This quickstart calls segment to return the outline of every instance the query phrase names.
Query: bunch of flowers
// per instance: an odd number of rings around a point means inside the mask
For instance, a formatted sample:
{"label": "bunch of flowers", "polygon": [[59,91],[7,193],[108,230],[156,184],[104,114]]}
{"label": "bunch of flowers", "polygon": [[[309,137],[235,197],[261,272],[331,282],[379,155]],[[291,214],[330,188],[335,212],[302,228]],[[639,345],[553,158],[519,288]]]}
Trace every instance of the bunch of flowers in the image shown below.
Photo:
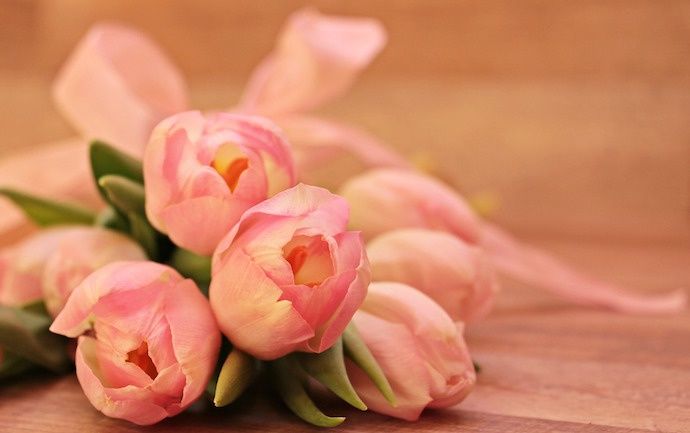
{"label": "bunch of flowers", "polygon": [[[479,217],[457,192],[431,176],[417,171],[400,156],[363,131],[304,113],[343,93],[385,44],[385,30],[375,20],[324,16],[310,9],[291,15],[273,52],[257,68],[240,103],[233,109],[204,113],[188,109],[183,79],[165,56],[145,35],[117,25],[98,25],[84,38],[63,69],[55,85],[55,100],[85,139],[100,138],[88,145],[90,172],[104,206],[96,211],[8,189],[0,190],[42,229],[0,254],[0,377],[14,376],[37,366],[61,372],[73,365],[88,401],[105,415],[149,425],[180,413],[205,394],[219,408],[234,402],[261,375],[267,376],[289,409],[309,423],[320,426],[337,426],[344,418],[323,415],[310,396],[309,386],[316,381],[354,407],[415,421],[425,408],[444,408],[459,403],[471,392],[477,376],[463,337],[464,323],[478,321],[489,312],[498,289],[495,270],[560,294],[579,303],[638,313],[674,312],[685,307],[684,292],[644,298],[582,275],[545,253],[524,245]],[[355,168],[340,161],[357,161]]]}

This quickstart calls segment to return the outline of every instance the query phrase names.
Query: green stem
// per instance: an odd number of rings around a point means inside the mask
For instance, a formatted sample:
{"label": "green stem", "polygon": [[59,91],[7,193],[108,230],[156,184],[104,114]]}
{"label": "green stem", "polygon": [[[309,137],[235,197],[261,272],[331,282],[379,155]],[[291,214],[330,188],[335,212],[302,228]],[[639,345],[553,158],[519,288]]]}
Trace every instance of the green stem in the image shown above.
{"label": "green stem", "polygon": [[282,399],[291,411],[306,422],[319,427],[334,427],[339,425],[346,419],[343,417],[330,417],[321,412],[307,393],[305,386],[306,378],[304,373],[299,366],[296,360],[291,355],[274,361],[269,364],[271,372],[274,378],[274,382]]}

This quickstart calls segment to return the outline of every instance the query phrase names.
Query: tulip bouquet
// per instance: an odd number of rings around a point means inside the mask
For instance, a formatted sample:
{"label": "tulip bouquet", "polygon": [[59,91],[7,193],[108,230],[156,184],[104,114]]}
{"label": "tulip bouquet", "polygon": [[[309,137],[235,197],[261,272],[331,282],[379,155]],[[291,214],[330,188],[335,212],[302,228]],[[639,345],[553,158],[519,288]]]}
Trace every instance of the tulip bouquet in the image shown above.
{"label": "tulip bouquet", "polygon": [[430,175],[416,171],[404,158],[361,130],[304,113],[343,93],[385,44],[385,31],[375,19],[324,16],[311,9],[291,15],[272,53],[258,66],[239,105],[210,113],[190,110],[182,77],[155,44],[137,31],[112,24],[97,25],[81,42],[64,67],[54,86],[57,104],[90,144],[81,146],[102,205],[98,211],[5,188],[0,191],[42,229],[0,254],[0,377],[16,376],[38,366],[59,372],[68,371],[73,361],[83,392],[94,407],[106,415],[148,425],[180,413],[205,395],[219,408],[233,403],[260,376],[268,379],[292,413],[317,426],[336,426],[344,420],[320,412],[309,389],[320,384],[352,406],[412,421],[426,408],[444,408],[461,402],[474,387],[476,371],[463,338],[464,323],[478,321],[489,312],[498,290],[497,272],[552,291],[578,303],[632,313],[675,312],[685,307],[685,292],[643,297],[584,275],[542,251],[523,244],[488,222],[483,221],[458,193]]}

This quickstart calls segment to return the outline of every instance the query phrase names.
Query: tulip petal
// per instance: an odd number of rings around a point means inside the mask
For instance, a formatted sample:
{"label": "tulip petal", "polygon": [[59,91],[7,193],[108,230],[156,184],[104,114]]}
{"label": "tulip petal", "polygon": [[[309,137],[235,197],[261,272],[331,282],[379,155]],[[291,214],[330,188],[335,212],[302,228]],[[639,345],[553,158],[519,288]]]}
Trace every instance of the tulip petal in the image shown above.
{"label": "tulip petal", "polygon": [[103,298],[109,295],[136,290],[150,285],[159,280],[165,280],[176,274],[172,269],[164,265],[150,262],[145,266],[131,266],[132,262],[115,262],[103,267],[96,273],[89,275],[73,292],[62,311],[56,318],[50,328],[52,332],[74,338],[80,335],[91,326],[86,322],[97,303]]}
{"label": "tulip petal", "polygon": [[43,298],[50,313],[56,315],[73,289],[81,280],[95,269],[112,261],[126,259],[145,259],[144,252],[133,240],[112,231],[88,226],[65,226],[36,232],[18,244],[0,253],[0,304],[17,306]]}
{"label": "tulip petal", "polygon": [[356,364],[348,360],[348,373],[355,388],[360,396],[371,410],[380,413],[410,421],[416,421],[423,410],[432,400],[427,387],[429,372],[424,363],[423,357],[418,351],[414,337],[403,324],[390,322],[361,310],[355,314],[354,321],[358,328],[368,331],[362,334],[366,344],[383,370],[395,393],[397,405],[393,406],[386,400],[372,381]]}
{"label": "tulip petal", "polygon": [[375,169],[350,179],[340,190],[340,195],[345,197],[350,206],[350,227],[361,231],[365,239],[369,240],[380,234],[394,229],[414,227],[449,231],[469,243],[477,243],[480,235],[480,222],[470,207],[449,187],[434,178],[413,171],[394,169]]}
{"label": "tulip petal", "polygon": [[231,340],[234,345],[260,359],[274,359],[293,351],[301,344],[313,336],[314,332],[294,308],[289,301],[280,301],[282,292],[242,250],[234,250],[219,269],[215,267],[210,289],[210,301],[219,323],[222,332]]}
{"label": "tulip petal", "polygon": [[187,92],[183,77],[173,64],[157,46],[144,35],[130,28],[113,24],[98,24],[82,39],[63,67],[54,83],[53,92],[56,105],[82,135],[88,138],[98,137],[138,155],[156,123],[167,116],[185,109],[187,105]]}
{"label": "tulip petal", "polygon": [[241,108],[246,111],[272,115],[308,110],[341,95],[349,88],[359,71],[368,65],[383,47],[386,41],[385,31],[378,21],[368,18],[348,18],[322,15],[312,9],[304,8],[291,15],[280,35],[275,49],[253,72],[242,99]]}
{"label": "tulip petal", "polygon": [[439,344],[439,342],[422,341],[429,344],[420,346],[425,353],[431,374],[431,395],[434,400],[427,405],[431,408],[444,408],[453,406],[464,400],[473,389],[476,379],[476,372],[465,343],[462,337],[464,326],[460,321],[457,325],[457,333],[452,344]]}
{"label": "tulip petal", "polygon": [[353,275],[349,275],[350,283],[343,299],[336,311],[332,313],[331,319],[317,331],[317,335],[310,341],[309,345],[312,350],[319,352],[330,346],[344,331],[356,311],[362,304],[367,295],[367,289],[371,280],[371,276],[368,259],[363,249],[363,244],[360,234],[356,232],[343,232],[335,237],[338,244],[338,253],[336,263],[339,272],[350,273],[347,271],[340,271],[345,269],[354,269]]}
{"label": "tulip petal", "polygon": [[111,399],[98,376],[98,363],[96,359],[95,339],[83,336],[79,338],[75,358],[77,376],[86,396],[94,407],[108,416],[125,419],[134,423],[142,425],[153,424],[167,417],[168,413],[162,408],[144,398],[134,398],[123,400],[115,400]]}
{"label": "tulip petal", "polygon": [[30,270],[33,266],[24,271],[17,269],[13,252],[7,250],[0,252],[0,305],[15,306],[21,306],[41,299],[40,272],[33,272]]}
{"label": "tulip petal", "polygon": [[194,139],[200,135],[204,124],[204,118],[200,112],[190,111],[171,116],[163,121],[153,130],[151,138],[145,150],[143,162],[144,166],[145,189],[147,197],[146,204],[147,217],[151,224],[159,230],[163,230],[163,224],[160,220],[159,214],[173,198],[180,194],[182,186],[177,182],[178,177],[188,178],[198,166],[192,144]]}
{"label": "tulip petal", "polygon": [[[239,138],[240,144],[245,144],[245,151],[255,153],[263,160],[263,171],[265,175],[266,191],[261,191],[270,197],[281,191],[294,185],[296,181],[296,172],[290,145],[283,133],[271,120],[257,116],[249,116],[231,113],[217,113],[215,119],[214,127],[234,130]],[[250,145],[254,143],[261,143],[261,146]]]}
{"label": "tulip petal", "polygon": [[[244,215],[243,219],[249,218],[251,215],[260,213],[270,215],[275,215],[289,217],[302,217],[300,225],[305,228],[318,227],[320,233],[324,235],[334,235],[341,232],[346,225],[349,213],[347,202],[341,197],[333,194],[325,189],[302,184],[299,184],[276,195],[270,200],[265,201],[255,206]],[[300,233],[307,235],[309,233]]]}
{"label": "tulip petal", "polygon": [[[313,287],[302,285],[288,285],[280,287],[283,293],[281,300],[287,300],[291,302],[296,310],[300,312],[302,317],[311,327],[315,328],[333,315],[347,294],[350,283],[355,278],[355,270],[350,271],[331,277],[319,286]],[[322,350],[315,350],[319,352]]]}
{"label": "tulip petal", "polygon": [[[457,334],[457,329],[455,324],[440,306],[425,294],[404,284],[392,282],[375,282],[370,285],[368,295],[360,310],[371,313],[375,312],[376,316],[392,323],[404,323],[412,330],[414,335],[437,336],[453,336]],[[363,328],[358,325],[359,330]]]}
{"label": "tulip petal", "polygon": [[243,203],[232,201],[211,196],[204,196],[183,201],[165,208],[161,213],[162,222],[172,241],[176,244],[184,247],[198,254],[206,255],[212,253],[217,245],[217,240],[221,238],[227,233],[246,207]]}
{"label": "tulip petal", "polygon": [[[247,210],[242,216],[239,221],[220,242],[213,257],[213,268],[218,267],[225,253],[238,236],[246,236],[251,240],[255,235],[243,234],[244,231],[250,232],[256,220],[262,223],[255,228],[257,238],[261,231],[271,232],[271,241],[262,236],[261,244],[269,243],[282,246],[290,240],[287,234],[314,235],[320,235],[331,236],[341,232],[347,223],[349,212],[348,204],[342,197],[335,195],[325,189],[307,185],[301,183],[289,189],[277,194],[269,200],[264,201]],[[299,221],[283,224],[280,230],[275,227],[267,228],[269,224],[277,223],[281,220],[288,220],[292,217],[300,217]],[[267,216],[273,216],[270,220]]]}
{"label": "tulip petal", "polygon": [[86,226],[63,226],[42,230],[33,234],[18,244],[0,252],[0,304],[9,305],[21,305],[45,297],[49,311],[56,313],[69,294],[67,290],[70,290],[95,268],[115,259],[143,259],[143,251],[131,240],[111,231]]}
{"label": "tulip petal", "polygon": [[394,281],[412,286],[429,296],[445,309],[453,319],[468,321],[478,320],[489,312],[498,289],[498,283],[489,259],[478,247],[469,245],[450,233],[432,230],[411,228],[394,230],[376,237],[367,245],[367,252],[371,265],[374,281]]}
{"label": "tulip petal", "polygon": [[127,362],[120,352],[119,352],[110,344],[105,344],[94,339],[90,339],[94,341],[87,344],[93,344],[95,365],[98,365],[98,374],[100,382],[105,386],[113,388],[118,388],[130,385],[141,387],[145,387],[149,386],[153,383],[153,379],[146,374],[141,368],[133,363]]}
{"label": "tulip petal", "polygon": [[[209,303],[194,283],[190,280],[183,280],[174,287],[176,295],[166,297],[165,313],[169,324],[175,355],[182,371],[187,378],[182,399],[180,403],[182,407],[186,407],[200,396],[203,392],[215,367],[221,340]],[[190,326],[189,322],[186,318],[190,311],[197,311],[194,326]]]}

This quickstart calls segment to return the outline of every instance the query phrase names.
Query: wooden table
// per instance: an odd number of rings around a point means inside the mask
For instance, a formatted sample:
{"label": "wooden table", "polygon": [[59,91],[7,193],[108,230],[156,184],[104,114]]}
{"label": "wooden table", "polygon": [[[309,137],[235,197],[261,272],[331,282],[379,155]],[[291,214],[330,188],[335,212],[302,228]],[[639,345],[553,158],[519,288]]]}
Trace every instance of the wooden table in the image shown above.
{"label": "wooden table", "polygon": [[[358,413],[332,401],[324,406],[328,413],[348,415],[348,420],[334,431],[453,431],[494,433],[585,432],[615,433],[653,431],[684,433],[690,432],[690,314],[665,317],[632,317],[570,306],[545,294],[508,282],[493,313],[483,322],[469,328],[467,337],[471,352],[482,368],[476,389],[464,403],[450,410],[426,412],[416,425],[368,413]],[[89,405],[74,376],[58,378],[40,374],[23,382],[12,382],[0,391],[0,432],[148,432],[303,431],[309,428],[295,418],[263,388],[228,409],[214,410],[204,405],[151,428],[142,428],[102,416]],[[690,286],[690,252],[684,245],[626,246],[551,241],[539,242],[601,275],[640,288]]]}

